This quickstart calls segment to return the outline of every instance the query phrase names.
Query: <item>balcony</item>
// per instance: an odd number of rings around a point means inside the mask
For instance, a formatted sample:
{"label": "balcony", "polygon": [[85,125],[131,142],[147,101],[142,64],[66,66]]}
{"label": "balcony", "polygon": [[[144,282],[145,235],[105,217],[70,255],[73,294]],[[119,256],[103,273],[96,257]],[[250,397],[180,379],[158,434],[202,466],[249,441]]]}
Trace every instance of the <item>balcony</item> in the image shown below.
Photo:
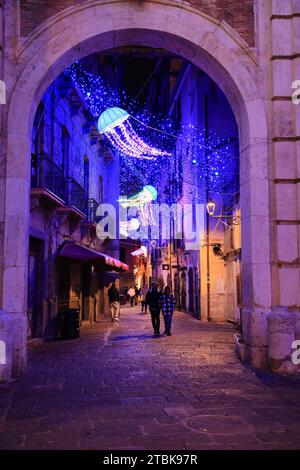
{"label": "balcony", "polygon": [[85,191],[83,187],[72,177],[65,178],[65,197],[66,205],[63,207],[58,209],[59,212],[67,214],[69,217],[78,219],[85,219],[87,211],[87,200]]}
{"label": "balcony", "polygon": [[84,188],[72,177],[65,178],[63,170],[45,154],[33,154],[31,162],[31,197],[40,199],[45,203],[51,204],[58,207],[58,211],[79,219],[85,219],[87,212],[87,200]]}
{"label": "balcony", "polygon": [[99,203],[94,199],[90,197],[87,201],[86,218],[81,225],[81,234],[83,239],[88,233],[90,238],[95,238],[96,234],[97,223],[97,219],[98,219],[96,214]]}
{"label": "balcony", "polygon": [[97,216],[96,214],[99,204],[95,199],[91,198],[90,197],[87,201],[87,221],[91,223],[97,223]]}
{"label": "balcony", "polygon": [[86,214],[87,208],[87,201],[86,194],[84,189],[74,178],[70,177],[66,179],[67,198],[66,196],[68,206],[72,206],[76,208],[82,212],[84,214]]}
{"label": "balcony", "polygon": [[62,169],[58,166],[45,154],[33,154],[31,158],[31,197],[41,199],[45,202],[60,207],[64,206],[65,201],[65,183]]}

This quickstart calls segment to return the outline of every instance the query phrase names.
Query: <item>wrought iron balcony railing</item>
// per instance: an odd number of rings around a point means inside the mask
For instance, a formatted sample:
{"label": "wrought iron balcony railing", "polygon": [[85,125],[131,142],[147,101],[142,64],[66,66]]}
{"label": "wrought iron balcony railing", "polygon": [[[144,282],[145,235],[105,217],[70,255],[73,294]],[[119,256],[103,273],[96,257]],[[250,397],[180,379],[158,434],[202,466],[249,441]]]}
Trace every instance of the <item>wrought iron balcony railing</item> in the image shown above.
{"label": "wrought iron balcony railing", "polygon": [[87,221],[97,223],[97,219],[96,212],[99,204],[98,203],[95,199],[91,198],[90,197],[87,201]]}
{"label": "wrought iron balcony railing", "polygon": [[67,205],[72,206],[78,209],[83,213],[86,214],[87,212],[87,201],[86,194],[84,189],[74,178],[70,177],[66,179],[66,199]]}
{"label": "wrought iron balcony railing", "polygon": [[31,188],[41,188],[46,189],[50,191],[61,199],[65,200],[65,182],[64,177],[63,170],[50,159],[47,155],[43,154],[32,154],[31,163]]}
{"label": "wrought iron balcony railing", "polygon": [[45,154],[33,154],[31,161],[31,187],[36,188],[47,189],[64,201],[68,206],[72,206],[78,209],[82,212],[87,215],[88,209],[86,193],[83,187],[72,177],[65,178],[63,170]]}

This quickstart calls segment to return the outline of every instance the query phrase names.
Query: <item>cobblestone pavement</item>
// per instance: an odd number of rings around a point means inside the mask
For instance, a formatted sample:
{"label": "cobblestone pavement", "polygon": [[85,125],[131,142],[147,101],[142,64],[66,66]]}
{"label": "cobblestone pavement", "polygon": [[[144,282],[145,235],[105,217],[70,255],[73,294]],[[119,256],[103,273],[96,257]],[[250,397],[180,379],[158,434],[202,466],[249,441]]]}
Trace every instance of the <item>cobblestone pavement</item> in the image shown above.
{"label": "cobblestone pavement", "polygon": [[300,380],[296,378],[280,378],[268,373],[257,371],[241,364],[232,349],[233,327],[228,324],[202,324],[187,314],[176,312],[172,337],[153,338],[149,314],[143,314],[136,307],[122,309],[121,323],[101,322],[81,330],[81,336],[78,340],[50,342],[32,349],[25,376],[11,387],[0,387],[0,449],[154,449],[300,449]]}

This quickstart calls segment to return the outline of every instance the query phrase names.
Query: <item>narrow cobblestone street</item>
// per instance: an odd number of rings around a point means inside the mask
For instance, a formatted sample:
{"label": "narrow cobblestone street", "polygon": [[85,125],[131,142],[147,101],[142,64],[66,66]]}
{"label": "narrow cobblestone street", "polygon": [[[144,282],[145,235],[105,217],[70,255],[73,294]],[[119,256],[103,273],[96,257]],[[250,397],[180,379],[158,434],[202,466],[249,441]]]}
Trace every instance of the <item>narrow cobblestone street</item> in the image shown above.
{"label": "narrow cobblestone street", "polygon": [[32,348],[25,376],[11,387],[0,388],[0,449],[249,449],[300,449],[300,381],[296,378],[280,378],[268,373],[258,372],[240,363],[232,349],[234,328],[229,324],[202,324],[187,314],[176,312],[172,337],[153,338],[149,315],[141,314],[138,307],[121,309],[121,324],[102,322],[82,329],[80,340],[52,342]]}

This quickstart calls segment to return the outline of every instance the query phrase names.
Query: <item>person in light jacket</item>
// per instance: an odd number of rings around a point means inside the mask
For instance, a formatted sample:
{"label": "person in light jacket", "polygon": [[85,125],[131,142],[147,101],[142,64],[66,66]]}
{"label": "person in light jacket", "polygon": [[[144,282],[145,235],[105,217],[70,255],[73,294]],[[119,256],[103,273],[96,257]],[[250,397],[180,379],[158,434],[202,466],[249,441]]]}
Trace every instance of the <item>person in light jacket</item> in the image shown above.
{"label": "person in light jacket", "polygon": [[135,295],[136,295],[134,286],[131,286],[127,293],[129,297],[130,305],[133,306],[134,304]]}

